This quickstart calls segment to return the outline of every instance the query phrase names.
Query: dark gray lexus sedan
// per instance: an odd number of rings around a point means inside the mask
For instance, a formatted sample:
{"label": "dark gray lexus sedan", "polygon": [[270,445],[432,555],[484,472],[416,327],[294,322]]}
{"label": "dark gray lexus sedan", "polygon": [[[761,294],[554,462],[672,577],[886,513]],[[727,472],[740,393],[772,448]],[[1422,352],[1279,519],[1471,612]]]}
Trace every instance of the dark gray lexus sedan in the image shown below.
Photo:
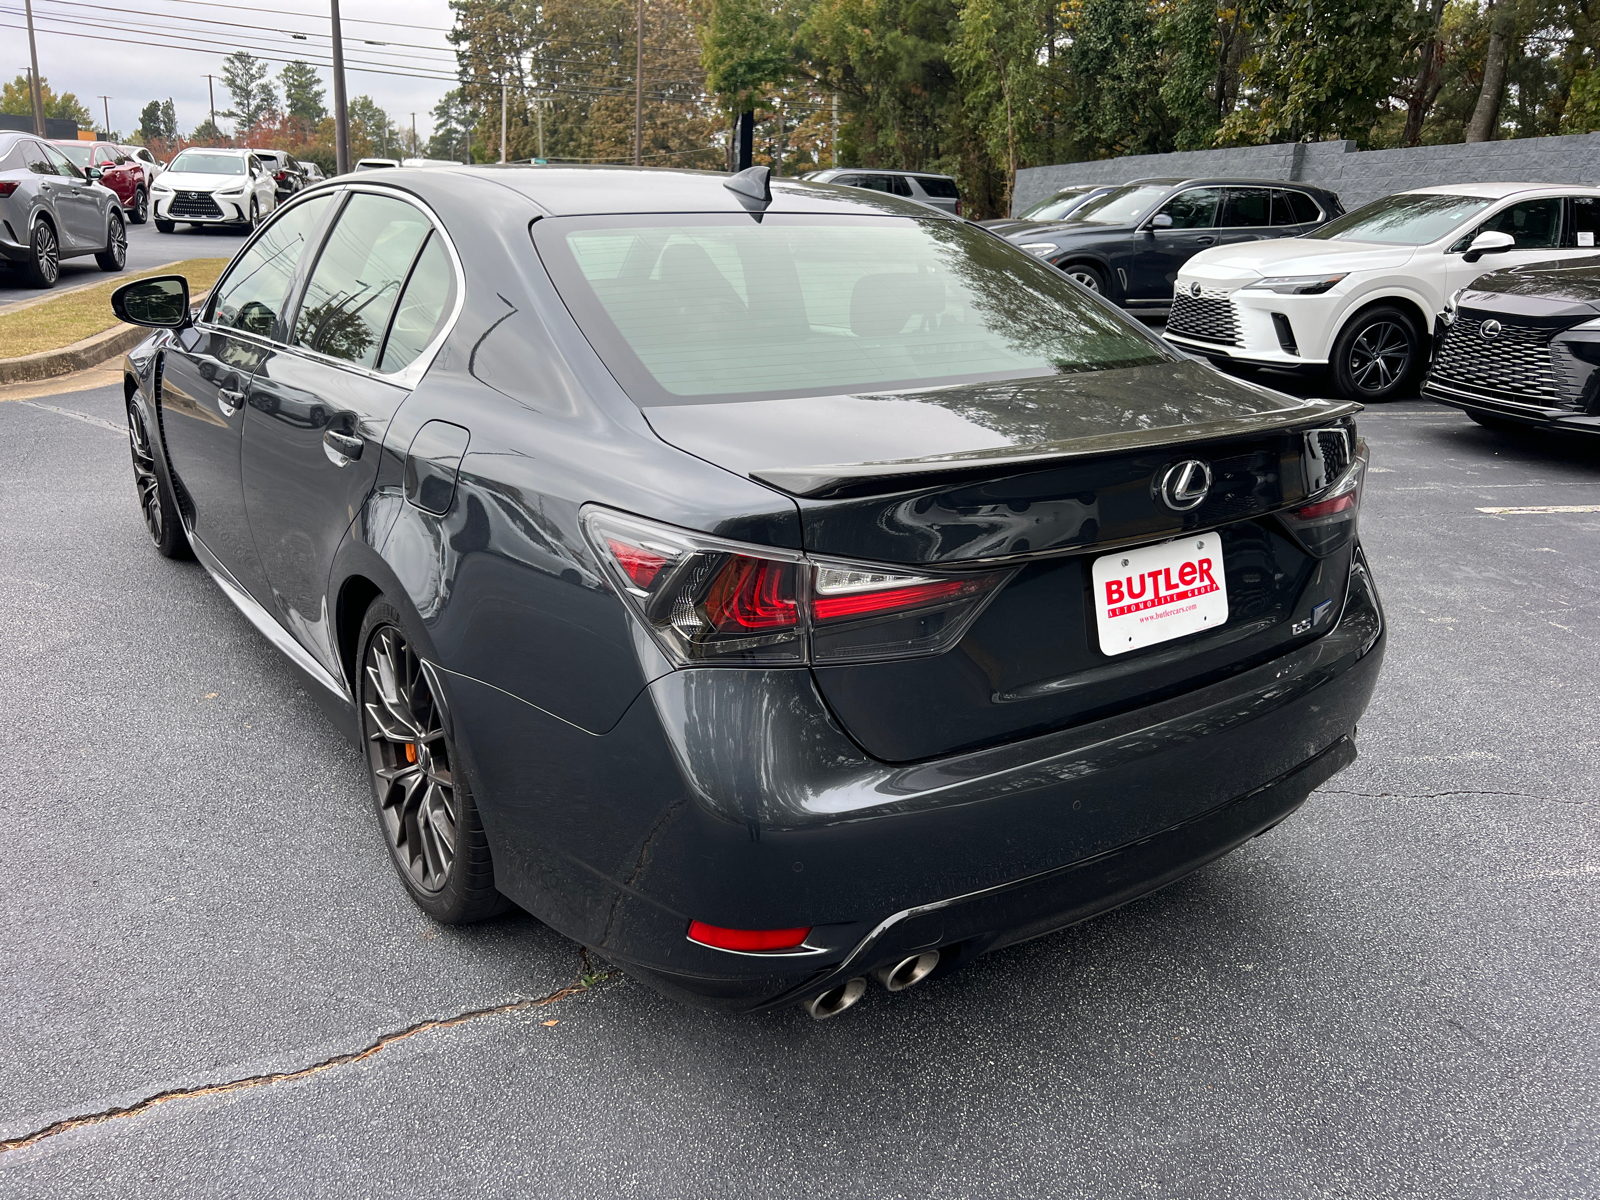
{"label": "dark gray lexus sedan", "polygon": [[1279,822],[1355,756],[1353,738],[1383,657],[1384,619],[1356,531],[1366,459],[1349,404],[1291,399],[1180,357],[1109,304],[983,230],[894,197],[765,175],[518,167],[406,169],[349,177],[300,194],[259,229],[196,313],[180,277],[139,281],[116,294],[120,316],[163,329],[128,357],[126,388],[135,477],[149,533],[165,555],[196,554],[222,589],[305,675],[367,755],[381,832],[416,903],[442,922],[479,920],[514,902],[670,994],[736,1012],[798,1001],[820,1018],[850,1007],[874,977],[894,992],[991,950],[1077,922],[1176,880]]}

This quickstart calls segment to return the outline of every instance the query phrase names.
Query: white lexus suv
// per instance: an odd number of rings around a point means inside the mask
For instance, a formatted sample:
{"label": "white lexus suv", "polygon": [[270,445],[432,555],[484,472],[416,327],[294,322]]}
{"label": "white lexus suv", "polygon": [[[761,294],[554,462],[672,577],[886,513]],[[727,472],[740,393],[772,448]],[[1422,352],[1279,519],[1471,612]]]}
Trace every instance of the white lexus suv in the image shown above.
{"label": "white lexus suv", "polygon": [[1335,387],[1347,398],[1360,401],[1389,399],[1415,384],[1427,362],[1435,323],[1450,297],[1485,272],[1532,262],[1595,254],[1600,225],[1600,186],[1487,183],[1435,187],[1395,194],[1362,207],[1300,237],[1214,246],[1191,257],[1179,272],[1164,335],[1173,345],[1234,369],[1331,367]]}

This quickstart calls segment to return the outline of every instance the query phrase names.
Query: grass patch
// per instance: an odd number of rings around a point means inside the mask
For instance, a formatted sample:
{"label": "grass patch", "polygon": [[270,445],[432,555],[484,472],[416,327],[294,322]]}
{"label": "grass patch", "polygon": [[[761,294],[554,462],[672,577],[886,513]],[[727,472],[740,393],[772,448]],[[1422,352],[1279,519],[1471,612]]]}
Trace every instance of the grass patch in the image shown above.
{"label": "grass patch", "polygon": [[192,296],[211,288],[230,258],[198,258],[181,262],[171,267],[135,273],[117,273],[101,284],[71,292],[16,311],[0,314],[0,358],[9,358],[63,348],[116,326],[109,302],[110,293],[127,282],[154,275],[179,274],[187,276]]}

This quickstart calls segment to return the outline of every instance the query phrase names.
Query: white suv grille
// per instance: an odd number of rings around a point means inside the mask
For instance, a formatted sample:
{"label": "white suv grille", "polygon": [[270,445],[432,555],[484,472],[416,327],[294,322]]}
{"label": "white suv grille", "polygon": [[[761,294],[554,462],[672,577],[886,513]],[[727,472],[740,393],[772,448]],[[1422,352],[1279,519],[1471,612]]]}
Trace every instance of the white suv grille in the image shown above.
{"label": "white suv grille", "polygon": [[1188,339],[1222,345],[1239,346],[1240,340],[1237,318],[1232,302],[1223,291],[1203,288],[1197,297],[1185,286],[1174,293],[1173,303],[1166,322],[1166,332]]}

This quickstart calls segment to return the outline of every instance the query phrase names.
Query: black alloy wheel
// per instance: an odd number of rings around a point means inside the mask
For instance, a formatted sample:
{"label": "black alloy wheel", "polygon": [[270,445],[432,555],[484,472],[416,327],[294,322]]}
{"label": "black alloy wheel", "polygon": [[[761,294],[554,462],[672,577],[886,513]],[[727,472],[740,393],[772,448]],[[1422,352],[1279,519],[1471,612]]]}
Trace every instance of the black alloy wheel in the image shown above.
{"label": "black alloy wheel", "polygon": [[1357,316],[1341,332],[1335,343],[1332,360],[1336,385],[1345,398],[1358,401],[1378,401],[1392,399],[1412,383],[1423,362],[1421,340],[1410,318],[1398,308],[1385,306],[1372,309]]}
{"label": "black alloy wheel", "polygon": [[258,227],[260,222],[259,204],[255,198],[252,198],[249,209],[248,228],[252,230]]}
{"label": "black alloy wheel", "polygon": [[126,230],[121,215],[113,211],[109,218],[108,227],[108,242],[105,250],[96,254],[96,261],[103,271],[112,272],[121,271],[125,265],[127,246]]}
{"label": "black alloy wheel", "polygon": [[374,602],[363,622],[359,676],[357,683],[359,713],[378,815],[394,865],[418,906],[442,923],[464,923],[492,916],[509,906],[496,890],[487,841],[466,784],[433,687],[392,606],[380,599]]}
{"label": "black alloy wheel", "polygon": [[129,404],[127,408],[128,432],[137,494],[144,521],[153,543],[161,555],[169,559],[184,560],[194,557],[173,497],[160,478],[150,438],[141,414],[135,405]]}
{"label": "black alloy wheel", "polygon": [[58,280],[60,271],[60,255],[59,244],[53,227],[46,221],[42,219],[35,222],[31,236],[31,254],[24,267],[29,282],[33,287],[51,288]]}
{"label": "black alloy wheel", "polygon": [[1104,280],[1098,268],[1086,263],[1071,263],[1060,268],[1067,276],[1088,290],[1097,294],[1106,295],[1107,289]]}
{"label": "black alloy wheel", "polygon": [[142,187],[138,187],[135,193],[133,208],[130,219],[133,224],[140,225],[145,224],[149,215],[149,207],[148,192]]}

